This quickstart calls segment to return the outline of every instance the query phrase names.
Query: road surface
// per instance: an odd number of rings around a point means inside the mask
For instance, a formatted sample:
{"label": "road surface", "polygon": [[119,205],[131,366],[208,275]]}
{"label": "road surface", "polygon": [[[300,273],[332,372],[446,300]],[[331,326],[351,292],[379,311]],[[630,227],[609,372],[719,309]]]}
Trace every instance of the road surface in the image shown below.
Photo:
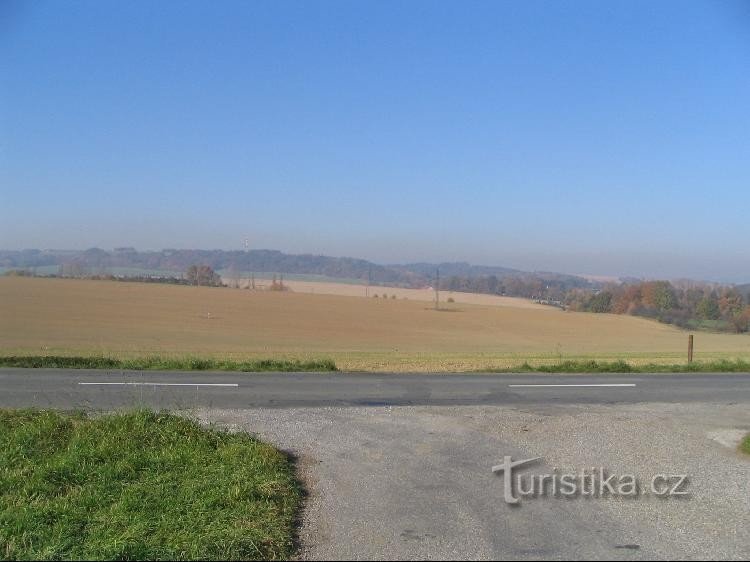
{"label": "road surface", "polygon": [[366,374],[344,373],[256,373],[30,369],[7,369],[0,369],[0,407],[38,407],[108,409],[140,405],[162,408],[183,408],[206,407],[220,408],[366,406],[411,406],[559,404],[678,403],[715,401],[750,402],[750,374],[587,375],[485,374]]}

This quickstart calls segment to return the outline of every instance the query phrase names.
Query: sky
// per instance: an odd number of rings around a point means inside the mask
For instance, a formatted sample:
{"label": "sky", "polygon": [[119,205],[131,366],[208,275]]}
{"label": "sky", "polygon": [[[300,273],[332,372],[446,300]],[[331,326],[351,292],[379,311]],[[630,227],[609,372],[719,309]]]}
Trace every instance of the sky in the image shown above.
{"label": "sky", "polygon": [[5,1],[0,2],[0,249],[102,247],[241,249],[246,238],[252,248],[366,258],[381,263],[455,261],[582,274],[750,281],[750,1],[441,2],[437,1],[162,1]]}

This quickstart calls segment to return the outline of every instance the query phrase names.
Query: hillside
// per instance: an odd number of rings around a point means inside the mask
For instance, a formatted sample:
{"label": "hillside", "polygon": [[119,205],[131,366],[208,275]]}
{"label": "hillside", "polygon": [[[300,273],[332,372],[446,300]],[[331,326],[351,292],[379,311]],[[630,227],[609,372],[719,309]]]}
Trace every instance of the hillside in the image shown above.
{"label": "hillside", "polygon": [[314,275],[365,283],[369,280],[373,285],[389,285],[414,288],[434,284],[435,274],[439,266],[442,279],[462,280],[484,278],[533,280],[556,283],[560,288],[589,287],[596,285],[581,277],[554,273],[528,272],[502,267],[473,265],[464,262],[428,263],[417,263],[402,265],[381,265],[363,259],[306,254],[288,254],[273,250],[228,251],[222,250],[184,250],[168,249],[157,251],[138,251],[133,248],[117,248],[111,251],[93,248],[83,251],[49,250],[0,251],[0,267],[7,269],[17,268],[26,269],[58,267],[73,264],[91,274],[110,272],[115,269],[132,269],[178,273],[182,273],[192,264],[203,264],[228,273],[248,274],[254,272]]}

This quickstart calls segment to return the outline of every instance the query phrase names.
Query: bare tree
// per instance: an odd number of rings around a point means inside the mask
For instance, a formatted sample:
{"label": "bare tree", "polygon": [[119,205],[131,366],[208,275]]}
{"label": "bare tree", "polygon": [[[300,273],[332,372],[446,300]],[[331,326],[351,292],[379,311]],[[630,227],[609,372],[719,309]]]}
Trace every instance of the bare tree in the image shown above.
{"label": "bare tree", "polygon": [[186,278],[191,285],[208,286],[220,286],[222,285],[220,276],[209,266],[205,265],[191,265],[186,272]]}

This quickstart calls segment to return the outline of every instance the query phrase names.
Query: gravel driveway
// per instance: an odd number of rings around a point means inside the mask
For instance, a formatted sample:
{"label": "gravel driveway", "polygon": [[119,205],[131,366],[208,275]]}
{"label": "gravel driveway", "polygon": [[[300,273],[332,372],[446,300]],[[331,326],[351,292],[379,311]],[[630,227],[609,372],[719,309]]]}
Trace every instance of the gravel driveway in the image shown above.
{"label": "gravel driveway", "polygon": [[[401,407],[199,410],[198,418],[253,433],[300,457],[300,469],[310,492],[300,533],[303,559],[587,559],[750,559],[750,458],[736,452],[736,439],[750,428],[750,412],[746,404],[691,403],[596,406],[523,406]],[[586,467],[604,467],[612,473],[631,473],[648,482],[659,473],[689,474],[688,497],[658,498],[652,495],[636,498],[526,498],[516,507],[503,502],[503,478],[490,471],[507,454],[515,459],[544,458],[530,473],[577,472]]]}

